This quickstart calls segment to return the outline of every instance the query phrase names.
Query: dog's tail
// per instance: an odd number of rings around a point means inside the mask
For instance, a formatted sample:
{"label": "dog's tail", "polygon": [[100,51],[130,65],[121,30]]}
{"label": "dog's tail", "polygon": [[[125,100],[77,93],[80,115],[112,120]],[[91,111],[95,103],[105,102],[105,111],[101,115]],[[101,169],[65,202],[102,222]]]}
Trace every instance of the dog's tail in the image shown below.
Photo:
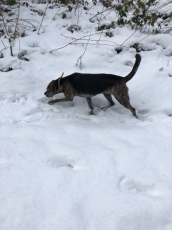
{"label": "dog's tail", "polygon": [[124,79],[125,79],[125,82],[127,82],[132,79],[132,78],[135,74],[136,73],[141,61],[141,55],[137,54],[136,53],[135,59],[136,57],[136,60],[132,70],[131,71]]}

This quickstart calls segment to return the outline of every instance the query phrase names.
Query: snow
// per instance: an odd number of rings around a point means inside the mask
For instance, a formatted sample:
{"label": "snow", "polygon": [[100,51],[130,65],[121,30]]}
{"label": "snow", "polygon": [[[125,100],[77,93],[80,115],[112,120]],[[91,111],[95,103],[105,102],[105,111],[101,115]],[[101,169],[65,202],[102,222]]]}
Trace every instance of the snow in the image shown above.
{"label": "snow", "polygon": [[[92,23],[88,20],[92,15],[87,14],[83,11],[79,19],[80,31],[72,33],[67,30],[68,26],[77,22],[77,15],[63,20],[59,14],[53,22],[52,20],[58,9],[48,9],[43,22],[45,32],[40,33],[27,31],[27,36],[20,39],[20,48],[27,51],[29,62],[17,59],[19,47],[17,40],[14,49],[14,57],[10,57],[9,49],[3,50],[4,58],[0,58],[0,69],[5,70],[11,67],[14,71],[0,72],[0,215],[0,230],[105,230],[172,230],[172,109],[171,105],[172,99],[172,61],[172,42],[170,34],[147,35],[137,31],[134,35],[132,30],[126,27],[113,29],[114,37],[110,38],[102,35],[101,39],[106,41],[96,45],[88,45],[87,49],[82,61],[84,65],[82,69],[76,66],[77,59],[83,54],[85,48],[81,45],[71,45],[50,54],[51,50],[64,46],[73,40],[62,35],[79,38],[89,34],[92,27],[92,34],[96,32],[96,22]],[[98,95],[93,98],[95,116],[90,116],[85,98],[75,97],[73,102],[68,102],[51,105],[46,104],[50,100],[43,95],[50,80],[59,78],[64,71],[65,76],[74,72],[86,72],[95,73],[102,72],[125,76],[131,71],[131,66],[135,61],[136,50],[130,46],[145,38],[141,43],[145,51],[140,52],[142,59],[141,64],[135,76],[128,83],[131,105],[136,108],[138,119],[133,116],[130,111],[121,106],[114,98],[115,106],[103,112],[98,109],[108,103],[102,95]],[[23,7],[23,17],[32,18],[40,22],[43,18]],[[120,45],[125,41],[123,49],[118,55],[115,50],[116,46],[99,45],[108,41],[112,41]],[[100,4],[89,12],[93,14],[99,9]],[[46,6],[38,3],[37,7],[44,10]],[[92,40],[98,40],[100,35],[91,36]],[[64,94],[59,94],[53,98],[61,98]],[[2,41],[7,45],[7,38]],[[0,51],[4,44],[0,43]],[[132,38],[126,39],[133,34]],[[131,65],[126,65],[127,61]]]}

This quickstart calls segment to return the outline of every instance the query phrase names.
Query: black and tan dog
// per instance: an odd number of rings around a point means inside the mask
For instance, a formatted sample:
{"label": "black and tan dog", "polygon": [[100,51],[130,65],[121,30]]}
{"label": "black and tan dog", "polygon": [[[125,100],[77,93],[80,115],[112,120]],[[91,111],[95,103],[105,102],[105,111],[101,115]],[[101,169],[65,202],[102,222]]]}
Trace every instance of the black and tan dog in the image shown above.
{"label": "black and tan dog", "polygon": [[103,93],[103,94],[109,103],[107,106],[100,108],[104,110],[114,105],[115,104],[112,99],[111,95],[113,95],[121,105],[130,110],[136,118],[136,113],[134,108],[130,105],[130,101],[126,84],[135,74],[138,68],[141,61],[141,56],[138,54],[136,54],[136,60],[133,68],[131,72],[125,77],[121,77],[116,75],[110,74],[106,74],[102,73],[98,74],[78,73],[74,73],[70,75],[63,78],[62,79],[63,75],[59,78],[50,82],[45,93],[44,93],[47,97],[51,97],[59,93],[64,92],[65,98],[49,101],[50,106],[51,105],[58,102],[72,101],[75,96],[86,97],[88,105],[91,110],[89,115],[93,115],[93,107],[91,99],[95,95]]}

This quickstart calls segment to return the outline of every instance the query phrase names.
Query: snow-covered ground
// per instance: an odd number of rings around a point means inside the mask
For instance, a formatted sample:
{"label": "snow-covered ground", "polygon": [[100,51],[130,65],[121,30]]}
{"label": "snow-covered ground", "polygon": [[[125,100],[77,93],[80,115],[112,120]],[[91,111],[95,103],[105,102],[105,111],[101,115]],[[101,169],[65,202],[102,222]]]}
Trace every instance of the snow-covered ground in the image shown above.
{"label": "snow-covered ground", "polygon": [[[150,35],[140,43],[145,51],[141,51],[142,61],[137,73],[128,84],[131,104],[137,111],[138,119],[132,116],[131,112],[123,107],[114,99],[115,106],[105,111],[101,111],[98,109],[108,103],[102,95],[98,95],[93,98],[95,116],[90,116],[87,101],[83,98],[75,97],[73,102],[68,102],[51,105],[46,104],[49,99],[43,96],[49,81],[60,77],[63,71],[65,76],[74,72],[109,73],[125,76],[130,72],[132,67],[130,62],[134,63],[136,50],[129,47],[147,36],[137,31],[124,45],[123,51],[117,54],[114,46],[100,45],[88,45],[83,60],[84,67],[81,71],[76,64],[77,60],[83,53],[85,48],[81,45],[70,45],[52,53],[48,51],[67,45],[72,40],[61,35],[79,38],[86,35],[95,33],[97,24],[89,22],[90,15],[83,11],[79,19],[80,31],[72,33],[67,30],[68,26],[77,21],[77,15],[67,19],[62,19],[60,14],[53,22],[52,19],[58,9],[48,9],[43,24],[46,32],[39,34],[27,31],[27,36],[20,39],[20,48],[27,51],[29,62],[10,57],[9,49],[3,50],[4,58],[0,59],[0,69],[4,70],[10,67],[15,70],[8,72],[0,72],[0,216],[0,230],[162,230],[172,230],[172,224],[172,64],[172,40],[170,34]],[[128,28],[124,27],[113,29],[114,37],[110,38],[102,35],[100,40],[105,40],[121,44],[134,32]],[[25,8],[22,16],[26,18],[33,18],[41,22],[41,17]],[[13,51],[16,56],[19,49],[17,41]],[[96,13],[97,8],[93,7],[90,13]],[[100,35],[94,35],[92,39],[98,40]],[[36,5],[40,8],[45,9],[46,5]],[[60,98],[64,96],[60,94],[53,98]],[[1,42],[0,49],[4,49]],[[3,42],[7,45],[7,39]]]}

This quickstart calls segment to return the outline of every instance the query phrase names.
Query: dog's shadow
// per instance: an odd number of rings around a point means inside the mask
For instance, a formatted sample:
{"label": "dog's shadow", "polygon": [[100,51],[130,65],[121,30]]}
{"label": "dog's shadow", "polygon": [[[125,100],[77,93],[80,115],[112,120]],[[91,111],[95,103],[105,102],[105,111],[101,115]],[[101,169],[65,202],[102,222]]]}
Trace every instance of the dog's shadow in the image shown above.
{"label": "dog's shadow", "polygon": [[[82,113],[83,115],[87,115],[90,114],[89,110],[85,104],[87,104],[86,98],[77,96],[75,97],[74,97],[73,101],[62,102],[56,103],[52,105],[48,105],[48,102],[53,99],[51,98],[52,99],[45,97],[39,98],[38,101],[49,106],[49,109],[52,110],[53,108],[57,108],[61,110],[64,110],[64,113],[69,112],[80,114],[82,117]],[[109,113],[109,111],[114,111],[120,114],[123,114],[122,110],[128,110],[124,108],[115,100],[115,98],[113,99],[115,103],[116,104],[112,107],[107,109],[108,110],[103,110],[101,109],[102,107],[107,105],[107,102],[103,96],[104,95],[100,95],[98,96],[92,97],[92,99],[94,110],[94,115],[97,115],[103,113]],[[54,99],[58,99],[63,97],[63,94],[62,94],[52,98]]]}
{"label": "dog's shadow", "polygon": [[[48,110],[52,110],[57,109],[67,114],[67,112],[72,113],[74,116],[74,113],[79,114],[80,114],[80,116],[84,115],[84,116],[89,114],[89,110],[88,109],[85,105],[87,104],[86,98],[77,96],[73,98],[73,101],[69,101],[56,103],[52,105],[49,105],[48,102],[53,99],[51,98],[44,97],[37,99],[37,101],[46,105],[47,105]],[[116,104],[112,107],[105,110],[101,110],[102,107],[107,105],[107,102],[103,96],[104,95],[98,95],[100,96],[96,96],[92,97],[92,99],[94,110],[94,115],[96,115],[100,114],[101,117],[103,112],[104,116],[105,115],[104,113],[110,114],[114,112],[121,115],[125,113],[126,113],[127,109],[121,106],[118,101],[114,98],[113,99],[115,103]],[[149,109],[145,109],[141,110],[138,110],[137,113],[138,119],[142,121],[149,120],[150,120],[150,115],[152,119],[152,116],[156,114],[155,110],[154,112]],[[163,112],[167,117],[172,117],[172,111],[171,109],[167,109],[160,112]],[[39,108],[35,108],[26,115],[29,115],[33,113],[37,113],[39,110]],[[62,98],[64,97],[63,93],[62,93],[57,96],[53,97],[56,99]]]}

